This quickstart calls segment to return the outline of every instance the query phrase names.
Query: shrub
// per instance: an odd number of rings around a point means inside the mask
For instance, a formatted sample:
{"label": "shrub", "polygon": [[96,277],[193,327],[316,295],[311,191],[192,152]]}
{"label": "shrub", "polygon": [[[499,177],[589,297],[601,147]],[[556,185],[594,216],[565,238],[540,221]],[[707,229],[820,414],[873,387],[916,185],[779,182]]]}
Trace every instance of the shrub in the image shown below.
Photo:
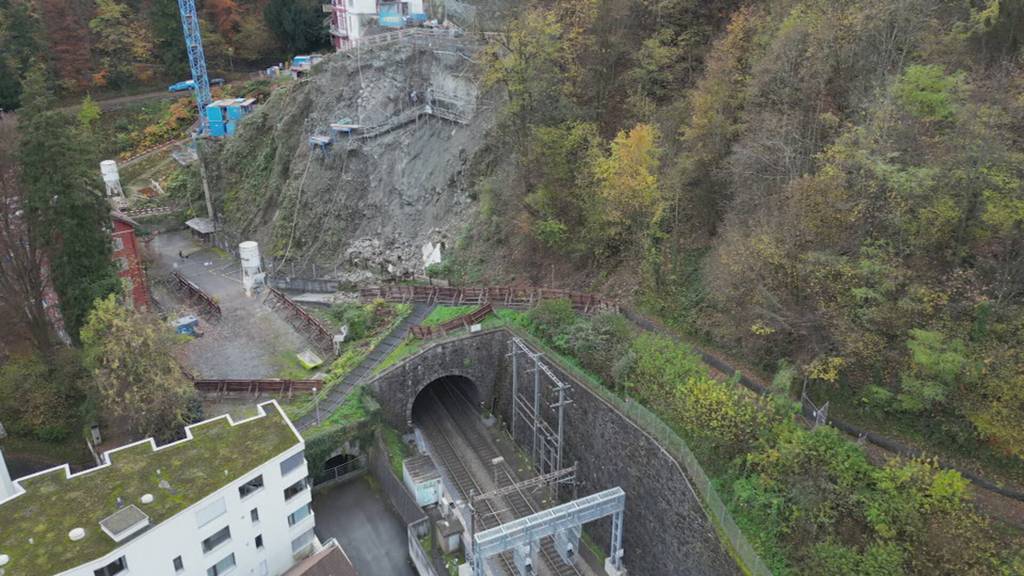
{"label": "shrub", "polygon": [[684,386],[677,390],[675,401],[678,421],[683,425],[691,436],[703,440],[718,450],[720,457],[729,460],[735,455],[751,448],[756,440],[772,429],[775,419],[769,403],[754,401],[734,386],[714,380],[708,376],[689,376]]}
{"label": "shrub", "polygon": [[632,343],[631,347],[635,360],[626,378],[626,385],[641,402],[656,410],[671,406],[675,399],[677,390],[686,382],[695,377],[704,378],[709,377],[707,369],[699,357],[685,345],[663,336],[645,333],[638,336]]}
{"label": "shrub", "polygon": [[577,319],[577,315],[568,299],[557,299],[555,300],[545,300],[541,302],[527,313],[527,328],[534,334],[553,345],[561,351],[565,351],[565,341],[560,339],[566,331]]}
{"label": "shrub", "polygon": [[344,303],[334,305],[328,313],[331,318],[343,325],[348,325],[348,333],[347,340],[358,340],[366,337],[373,325],[373,311],[372,304],[364,306],[357,303]]}
{"label": "shrub", "polygon": [[892,543],[880,542],[872,543],[863,551],[831,541],[816,545],[811,551],[809,572],[822,576],[901,576],[905,573],[903,566],[905,559],[903,550]]}

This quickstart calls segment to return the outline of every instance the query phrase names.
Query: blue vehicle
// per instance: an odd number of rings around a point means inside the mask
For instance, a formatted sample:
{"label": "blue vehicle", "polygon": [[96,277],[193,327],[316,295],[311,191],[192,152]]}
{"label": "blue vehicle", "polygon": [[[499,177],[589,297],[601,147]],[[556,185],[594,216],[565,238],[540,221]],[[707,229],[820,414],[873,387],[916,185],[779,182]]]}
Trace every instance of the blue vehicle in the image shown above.
{"label": "blue vehicle", "polygon": [[[178,82],[169,86],[167,91],[172,92],[190,91],[195,89],[195,83],[192,79],[184,81]],[[209,81],[211,86],[221,85],[225,83],[223,78],[214,78]]]}

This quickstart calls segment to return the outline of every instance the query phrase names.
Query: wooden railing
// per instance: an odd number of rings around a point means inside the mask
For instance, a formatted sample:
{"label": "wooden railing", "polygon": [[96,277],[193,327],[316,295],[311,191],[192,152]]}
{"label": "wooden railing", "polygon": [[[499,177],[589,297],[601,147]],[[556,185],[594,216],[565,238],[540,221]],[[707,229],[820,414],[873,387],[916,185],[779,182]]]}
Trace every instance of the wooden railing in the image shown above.
{"label": "wooden railing", "polygon": [[365,302],[381,299],[389,302],[408,303],[414,302],[435,305],[479,305],[490,304],[497,307],[524,309],[530,308],[544,300],[567,299],[577,311],[587,314],[605,311],[619,312],[619,306],[616,302],[597,295],[558,289],[526,287],[499,286],[493,287],[451,287],[387,285],[378,287],[360,289],[360,298]]}
{"label": "wooden railing", "polygon": [[409,329],[412,335],[421,339],[427,339],[437,336],[442,336],[452,331],[467,328],[482,321],[485,317],[493,312],[492,304],[488,303],[469,313],[439,325],[431,326],[414,326]]}
{"label": "wooden railing", "polygon": [[200,311],[208,316],[219,319],[222,314],[219,304],[210,296],[203,291],[196,285],[177,272],[172,272],[172,284],[175,289],[182,292],[199,307]]}
{"label": "wooden railing", "polygon": [[277,289],[267,287],[269,291],[264,303],[272,309],[284,313],[286,318],[295,329],[307,337],[324,354],[333,355],[333,336],[320,320],[310,314]]}
{"label": "wooden railing", "polygon": [[294,393],[312,393],[313,389],[323,385],[321,381],[315,380],[266,379],[201,379],[193,381],[196,391],[223,396],[229,394],[253,396],[258,397],[265,394],[273,394],[290,399]]}

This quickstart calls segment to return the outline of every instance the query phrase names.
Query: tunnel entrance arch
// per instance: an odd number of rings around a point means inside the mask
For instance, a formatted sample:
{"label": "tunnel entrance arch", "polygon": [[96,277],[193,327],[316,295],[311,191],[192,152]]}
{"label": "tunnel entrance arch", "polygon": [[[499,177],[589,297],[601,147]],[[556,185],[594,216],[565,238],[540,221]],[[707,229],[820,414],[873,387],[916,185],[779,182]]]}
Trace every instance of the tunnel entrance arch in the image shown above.
{"label": "tunnel entrance arch", "polygon": [[455,373],[441,376],[425,382],[415,388],[415,393],[410,396],[407,409],[405,414],[407,422],[411,424],[414,420],[414,413],[418,406],[422,405],[425,395],[434,392],[443,392],[457,395],[462,398],[477,411],[481,410],[483,401],[480,388],[470,377]]}

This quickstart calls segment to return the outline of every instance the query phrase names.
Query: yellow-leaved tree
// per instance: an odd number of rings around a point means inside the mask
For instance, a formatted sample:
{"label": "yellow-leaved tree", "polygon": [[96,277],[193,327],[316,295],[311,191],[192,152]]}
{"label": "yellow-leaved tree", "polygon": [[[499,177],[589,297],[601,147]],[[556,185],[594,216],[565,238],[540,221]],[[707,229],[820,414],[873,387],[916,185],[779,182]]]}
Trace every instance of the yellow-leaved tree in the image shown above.
{"label": "yellow-leaved tree", "polygon": [[657,224],[664,210],[664,201],[657,176],[660,164],[659,131],[651,124],[639,124],[628,131],[620,131],[612,142],[609,155],[597,158],[594,162],[593,169],[598,186],[600,214],[595,215],[594,224],[599,227],[596,235],[603,240],[608,252],[616,252],[640,246]]}

